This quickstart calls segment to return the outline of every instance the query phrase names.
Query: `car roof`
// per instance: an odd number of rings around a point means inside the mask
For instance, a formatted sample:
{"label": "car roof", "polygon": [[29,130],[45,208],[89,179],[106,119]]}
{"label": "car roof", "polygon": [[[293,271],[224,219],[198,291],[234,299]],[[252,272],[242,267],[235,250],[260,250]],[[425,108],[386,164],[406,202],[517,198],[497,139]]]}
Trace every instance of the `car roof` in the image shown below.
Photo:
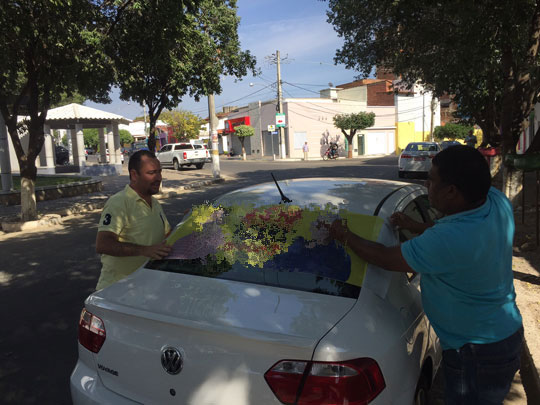
{"label": "car roof", "polygon": [[[408,193],[416,189],[423,188],[420,185],[386,180],[351,178],[307,178],[305,179],[279,180],[278,183],[284,195],[291,200],[293,205],[306,206],[313,205],[324,207],[329,203],[350,212],[367,215],[374,215],[386,198],[396,192]],[[281,200],[281,196],[274,182],[268,182],[230,192],[217,199],[216,203],[226,206],[244,204],[256,206],[278,204]]]}

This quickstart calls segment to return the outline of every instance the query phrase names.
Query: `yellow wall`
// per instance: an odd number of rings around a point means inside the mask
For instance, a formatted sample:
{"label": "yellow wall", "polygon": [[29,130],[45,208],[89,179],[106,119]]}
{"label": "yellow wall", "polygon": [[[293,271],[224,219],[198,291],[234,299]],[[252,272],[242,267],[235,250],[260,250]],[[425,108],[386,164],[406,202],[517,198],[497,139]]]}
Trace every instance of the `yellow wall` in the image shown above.
{"label": "yellow wall", "polygon": [[416,131],[414,122],[396,122],[396,155],[399,155],[404,148],[411,142],[420,142],[429,141],[430,136],[429,131],[422,133],[422,131]]}
{"label": "yellow wall", "polygon": [[[430,142],[430,135],[429,131],[424,131],[424,135],[421,131],[416,131],[414,122],[397,122],[396,125],[395,141],[396,147],[396,155],[399,155],[402,151],[406,147],[408,143],[413,142]],[[475,129],[474,133],[477,138],[478,143],[477,141],[476,148],[481,144],[483,136],[481,129]],[[463,144],[465,142],[462,140],[457,140]]]}

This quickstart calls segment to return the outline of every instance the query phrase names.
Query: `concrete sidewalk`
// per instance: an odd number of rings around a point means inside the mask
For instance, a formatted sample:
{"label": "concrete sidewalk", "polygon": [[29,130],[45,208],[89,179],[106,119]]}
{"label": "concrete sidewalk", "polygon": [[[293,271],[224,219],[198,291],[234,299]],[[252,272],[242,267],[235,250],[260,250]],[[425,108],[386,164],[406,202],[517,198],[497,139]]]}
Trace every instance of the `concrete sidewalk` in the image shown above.
{"label": "concrete sidewalk", "polygon": [[[120,176],[102,176],[93,178],[102,181],[103,190],[99,192],[51,200],[37,202],[38,219],[34,221],[20,222],[20,205],[6,206],[0,207],[0,234],[14,232],[36,230],[60,224],[65,218],[102,208],[109,197],[124,188],[130,182],[126,164]],[[215,178],[210,174],[199,171],[187,171],[177,172],[170,170],[164,170],[161,193],[155,196],[159,199],[172,197],[186,190],[204,187],[215,183],[219,183],[233,179],[227,175],[220,178]]]}

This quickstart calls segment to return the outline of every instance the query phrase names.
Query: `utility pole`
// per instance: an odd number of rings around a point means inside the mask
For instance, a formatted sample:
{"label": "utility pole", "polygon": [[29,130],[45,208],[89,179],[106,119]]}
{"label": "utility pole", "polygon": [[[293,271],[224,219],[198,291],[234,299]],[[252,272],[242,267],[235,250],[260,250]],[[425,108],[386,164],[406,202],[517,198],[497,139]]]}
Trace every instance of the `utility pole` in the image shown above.
{"label": "utility pole", "polygon": [[212,170],[214,178],[220,178],[219,148],[218,142],[217,123],[217,118],[215,114],[215,109],[214,94],[209,94],[208,97],[209,121],[209,131],[212,144],[212,150],[211,148],[212,158]]}
{"label": "utility pole", "polygon": [[[277,104],[276,109],[277,113],[283,113],[282,96],[282,85],[280,67],[282,62],[279,51],[276,51],[276,53],[265,57],[270,64],[277,64]],[[280,155],[281,159],[286,157],[286,152],[284,132],[284,128],[280,126],[278,128],[279,133]],[[284,61],[288,58],[286,57],[282,60]]]}
{"label": "utility pole", "polygon": [[147,120],[146,105],[146,104],[145,100],[143,100],[143,105],[144,123],[144,130],[145,136],[148,140]]}
{"label": "utility pole", "polygon": [[430,104],[431,110],[431,116],[430,135],[430,139],[432,143],[434,140],[434,123],[435,111],[437,103],[436,100],[438,100],[434,97],[432,92],[431,106]]}
{"label": "utility pole", "polygon": [[[282,96],[282,87],[280,67],[280,53],[278,49],[276,52],[277,74],[277,85],[278,107],[278,113],[283,113]],[[280,156],[283,160],[286,156],[286,152],[284,138],[284,128],[280,126],[279,129],[280,154]]]}
{"label": "utility pole", "polygon": [[425,121],[425,93],[423,89],[422,90],[422,139],[420,140],[424,141]]}

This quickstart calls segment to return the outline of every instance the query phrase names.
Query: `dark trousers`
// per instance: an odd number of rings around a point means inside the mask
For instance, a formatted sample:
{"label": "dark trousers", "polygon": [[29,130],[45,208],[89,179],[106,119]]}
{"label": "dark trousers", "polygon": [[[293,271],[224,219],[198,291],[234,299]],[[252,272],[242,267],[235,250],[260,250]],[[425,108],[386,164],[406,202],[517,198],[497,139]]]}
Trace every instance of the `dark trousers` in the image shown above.
{"label": "dark trousers", "polygon": [[443,351],[443,368],[446,382],[445,397],[446,405],[498,405],[502,404],[509,391],[514,375],[520,367],[520,358],[523,341],[523,328],[521,327],[516,333],[501,341],[488,344],[467,344],[460,348]]}

